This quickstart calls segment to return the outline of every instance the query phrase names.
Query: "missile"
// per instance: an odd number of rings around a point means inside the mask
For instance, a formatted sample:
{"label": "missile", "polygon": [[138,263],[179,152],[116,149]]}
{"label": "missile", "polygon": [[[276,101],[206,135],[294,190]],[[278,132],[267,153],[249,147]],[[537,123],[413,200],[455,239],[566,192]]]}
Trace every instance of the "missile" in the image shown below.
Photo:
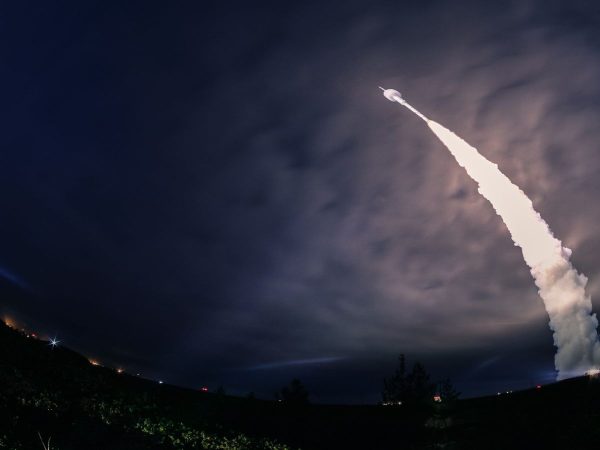
{"label": "missile", "polygon": [[402,98],[401,93],[396,90],[392,89],[386,89],[380,86],[378,87],[383,91],[383,95],[389,100],[393,102],[397,102],[401,104],[405,104],[406,103],[404,99]]}
{"label": "missile", "polygon": [[416,114],[416,115],[427,123],[429,122],[429,119],[422,114],[403,99],[400,92],[396,90],[392,89],[386,89],[380,86],[378,87],[383,91],[383,95],[389,100],[393,102],[396,102],[404,106],[411,111]]}

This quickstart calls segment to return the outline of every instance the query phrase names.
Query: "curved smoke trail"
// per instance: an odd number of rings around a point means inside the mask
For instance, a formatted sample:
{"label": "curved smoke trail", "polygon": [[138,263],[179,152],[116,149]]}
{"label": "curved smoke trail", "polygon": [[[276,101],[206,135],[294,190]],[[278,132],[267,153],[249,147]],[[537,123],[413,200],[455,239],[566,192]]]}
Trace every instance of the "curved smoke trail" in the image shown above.
{"label": "curved smoke trail", "polygon": [[437,123],[424,118],[429,127],[448,149],[457,161],[478,184],[478,190],[492,205],[507,227],[515,244],[521,248],[526,263],[529,267],[550,318],[549,326],[553,331],[554,343],[557,348],[555,359],[555,366],[558,371],[558,379],[581,374],[597,366],[600,361],[600,348],[597,331],[598,321],[592,310],[591,298],[585,293],[587,278],[575,270],[570,261],[571,250],[563,246],[554,236],[548,225],[534,208],[531,201],[526,194],[498,169],[497,165],[484,158],[477,150],[455,134]]}

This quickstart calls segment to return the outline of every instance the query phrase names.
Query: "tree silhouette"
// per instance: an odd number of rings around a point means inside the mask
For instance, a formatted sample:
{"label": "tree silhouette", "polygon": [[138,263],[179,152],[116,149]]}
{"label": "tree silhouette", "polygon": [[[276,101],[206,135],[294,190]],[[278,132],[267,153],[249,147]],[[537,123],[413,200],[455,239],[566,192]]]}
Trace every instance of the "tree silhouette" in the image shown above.
{"label": "tree silhouette", "polygon": [[435,388],[434,384],[430,382],[430,378],[424,367],[421,363],[417,362],[416,361],[411,372],[407,377],[408,393],[408,398],[407,400],[409,403],[420,404],[428,403],[432,401]]}
{"label": "tree silhouette", "polygon": [[451,382],[449,378],[447,378],[438,384],[437,391],[440,397],[442,402],[450,406],[453,406],[460,396],[460,392],[456,391]]}
{"label": "tree silhouette", "polygon": [[299,379],[293,379],[289,385],[281,389],[280,395],[276,396],[284,403],[291,405],[304,405],[309,403],[309,393]]}
{"label": "tree silhouette", "polygon": [[447,378],[437,384],[436,400],[432,415],[428,421],[428,425],[433,428],[444,429],[449,427],[452,423],[452,417],[455,412],[458,398],[460,393],[456,391],[448,378]]}
{"label": "tree silhouette", "polygon": [[405,401],[406,401],[407,388],[405,354],[399,355],[398,367],[392,377],[384,379],[384,387],[382,394],[383,403],[389,405],[394,404],[398,405]]}
{"label": "tree silhouette", "polygon": [[384,387],[382,393],[383,404],[390,405],[422,406],[432,404],[435,385],[430,382],[430,378],[423,365],[418,362],[415,363],[410,373],[406,374],[406,366],[405,357],[402,353],[399,357],[398,366],[394,374],[389,378],[384,379]]}

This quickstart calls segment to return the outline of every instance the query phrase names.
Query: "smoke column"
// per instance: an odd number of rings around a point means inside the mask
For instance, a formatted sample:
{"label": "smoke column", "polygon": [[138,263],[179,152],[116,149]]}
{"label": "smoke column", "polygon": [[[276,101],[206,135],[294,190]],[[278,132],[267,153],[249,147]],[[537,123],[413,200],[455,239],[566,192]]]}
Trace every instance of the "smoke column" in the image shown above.
{"label": "smoke column", "polygon": [[549,325],[553,332],[554,343],[557,348],[555,359],[555,366],[558,372],[558,379],[579,375],[597,367],[600,360],[600,347],[597,330],[598,322],[596,315],[592,313],[592,305],[590,297],[585,293],[587,278],[575,270],[570,261],[571,250],[565,247],[554,236],[548,225],[535,210],[531,201],[524,192],[499,170],[497,165],[488,160],[461,138],[441,125],[428,119],[404,101],[406,106],[424,120],[432,131],[448,149],[458,163],[478,185],[478,192],[490,202],[507,227],[515,245],[521,248],[525,262],[529,267],[550,319]]}

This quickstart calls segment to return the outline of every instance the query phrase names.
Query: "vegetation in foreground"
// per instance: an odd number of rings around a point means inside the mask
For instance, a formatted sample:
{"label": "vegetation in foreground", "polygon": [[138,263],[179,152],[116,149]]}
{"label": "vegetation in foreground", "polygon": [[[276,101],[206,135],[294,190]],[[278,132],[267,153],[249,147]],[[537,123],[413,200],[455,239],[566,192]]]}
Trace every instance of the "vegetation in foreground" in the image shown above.
{"label": "vegetation in foreground", "polygon": [[[49,348],[47,342],[31,338],[0,324],[0,449],[21,450],[43,449],[50,439],[51,450],[224,449],[463,449],[567,448],[571,449],[596,448],[600,438],[600,383],[596,377],[584,377],[515,393],[476,399],[444,401],[456,395],[449,383],[431,384],[423,368],[417,364],[408,372],[402,356],[395,374],[385,380],[383,393],[385,406],[333,406],[308,404],[306,391],[300,382],[294,382],[280,393],[282,402],[226,396],[222,393],[207,393],[163,385],[92,364],[80,355],[65,348]],[[444,392],[441,403],[433,400],[432,393]]]}
{"label": "vegetation in foreground", "polygon": [[110,448],[119,449],[289,449],[286,445],[267,437],[248,434],[222,426],[213,417],[215,412],[224,407],[224,395],[204,394],[162,385],[92,364],[80,355],[61,347],[49,348],[46,342],[29,337],[2,324],[0,331],[0,448],[15,449],[42,449],[51,438],[51,448],[55,450]]}

